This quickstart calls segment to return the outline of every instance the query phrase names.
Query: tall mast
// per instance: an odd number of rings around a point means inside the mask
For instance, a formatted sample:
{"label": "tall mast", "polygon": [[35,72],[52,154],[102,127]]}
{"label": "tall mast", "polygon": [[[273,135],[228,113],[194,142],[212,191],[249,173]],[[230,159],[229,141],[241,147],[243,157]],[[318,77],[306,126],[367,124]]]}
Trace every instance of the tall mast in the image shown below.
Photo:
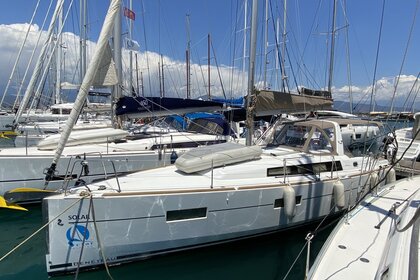
{"label": "tall mast", "polygon": [[29,102],[30,96],[33,92],[37,80],[41,71],[43,60],[45,59],[46,53],[54,27],[56,20],[57,22],[58,15],[60,11],[63,7],[63,0],[57,1],[57,2],[52,18],[51,22],[48,29],[46,37],[48,40],[44,44],[42,48],[35,66],[31,79],[25,92],[24,96],[16,114],[13,124],[16,126],[23,112],[26,108]]}
{"label": "tall mast", "polygon": [[87,57],[86,53],[86,49],[87,43],[86,45],[87,35],[87,1],[85,0],[80,0],[80,47],[80,73],[79,71],[80,77],[80,83],[81,83],[86,72]]}
{"label": "tall mast", "polygon": [[163,97],[162,88],[161,70],[160,62],[158,60],[158,75],[159,85],[159,89],[160,97]]}
{"label": "tall mast", "polygon": [[164,75],[164,66],[163,55],[161,55],[161,72],[162,78],[161,76],[162,80],[162,96],[165,97],[165,85],[164,80],[165,82]]}
{"label": "tall mast", "polygon": [[279,66],[279,45],[278,40],[277,38],[281,38],[279,36],[280,29],[279,31],[280,26],[279,22],[279,18],[277,16],[276,22],[276,40],[275,45],[276,49],[275,54],[275,70],[276,76],[275,74],[276,79],[276,83],[275,88],[278,89],[280,84],[279,79],[279,72],[278,74]]}
{"label": "tall mast", "polygon": [[61,32],[63,24],[63,9],[62,9],[59,14],[57,40],[58,47],[56,53],[56,74],[55,95],[55,103],[57,104],[61,103],[61,72],[62,52],[62,34]]}
{"label": "tall mast", "polygon": [[267,89],[267,57],[268,39],[268,0],[266,0],[265,5],[265,22],[264,20],[265,26],[264,47],[264,72],[263,85],[263,89]]}
{"label": "tall mast", "polygon": [[211,100],[211,81],[210,77],[211,79],[210,72],[210,51],[211,41],[210,32],[208,35],[208,100]]}
{"label": "tall mast", "polygon": [[248,76],[247,109],[246,120],[248,132],[246,139],[246,145],[248,146],[252,145],[253,127],[253,115],[254,113],[252,108],[254,104],[253,105],[254,93],[254,85],[255,63],[256,52],[257,30],[257,26],[258,4],[258,0],[252,0],[252,14],[251,27],[250,50],[249,69]]}
{"label": "tall mast", "polygon": [[332,25],[331,40],[330,59],[329,73],[328,86],[328,92],[331,93],[332,84],[333,76],[334,59],[335,39],[336,19],[336,0],[334,0],[333,5],[333,20]]}
{"label": "tall mast", "polygon": [[136,70],[136,78],[137,92],[136,92],[138,96],[140,94],[139,87],[139,76],[138,69],[139,71],[138,66],[138,55],[139,54],[135,53]]}
{"label": "tall mast", "polygon": [[286,49],[286,43],[287,37],[286,39],[287,34],[286,30],[287,16],[287,0],[284,0],[283,15],[283,30],[282,39],[283,43],[282,48],[282,64],[281,68],[282,76],[282,91],[285,92],[286,90],[285,82],[286,78],[285,70],[286,54],[285,55]]}
{"label": "tall mast", "polygon": [[242,71],[245,72],[246,68],[246,55],[247,33],[247,14],[248,0],[245,0],[244,5],[244,31],[243,48],[243,56],[242,67]]}
{"label": "tall mast", "polygon": [[187,40],[186,61],[186,69],[187,87],[187,97],[189,100],[190,96],[190,92],[191,90],[190,85],[191,87],[190,80],[190,38],[190,16],[188,13],[186,16],[186,22]]}
{"label": "tall mast", "polygon": [[[133,52],[131,47],[129,50],[129,91],[131,92],[133,88]],[[129,18],[129,36],[130,44],[132,44],[132,37],[133,23],[133,19]],[[130,0],[129,3],[129,7],[130,11],[134,11],[133,10],[132,0]]]}
{"label": "tall mast", "polygon": [[115,128],[119,128],[121,124],[119,120],[116,118],[115,111],[115,105],[119,98],[122,97],[122,91],[121,87],[122,81],[122,62],[121,39],[121,30],[122,26],[121,21],[121,6],[118,6],[119,11],[116,15],[115,21],[113,29],[113,48],[114,46],[113,56],[116,68],[118,80],[119,82],[113,86],[113,105],[112,103],[113,110],[112,114],[113,120],[113,125]]}

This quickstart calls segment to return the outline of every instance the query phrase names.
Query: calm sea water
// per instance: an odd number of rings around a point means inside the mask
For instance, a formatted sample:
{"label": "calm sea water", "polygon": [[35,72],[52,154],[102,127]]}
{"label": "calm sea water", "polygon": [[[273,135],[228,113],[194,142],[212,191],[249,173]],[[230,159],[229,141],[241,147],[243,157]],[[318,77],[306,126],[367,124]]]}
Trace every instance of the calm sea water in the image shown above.
{"label": "calm sea water", "polygon": [[[291,231],[273,234],[216,246],[175,253],[128,264],[111,267],[110,272],[114,279],[235,279],[283,279],[305,243],[305,237],[308,232],[314,230],[317,224]],[[47,279],[45,260],[46,249],[45,238],[45,231],[42,231],[0,263],[0,279]],[[28,212],[23,212],[0,209],[0,256],[2,256],[42,226],[42,215],[41,206],[31,206]],[[290,273],[288,279],[304,279],[307,249],[305,249]],[[331,226],[316,235],[311,246],[311,260],[313,261],[332,228]],[[104,269],[95,271],[81,272],[78,279],[107,279],[107,275]],[[54,277],[54,279],[74,279],[74,275]]]}

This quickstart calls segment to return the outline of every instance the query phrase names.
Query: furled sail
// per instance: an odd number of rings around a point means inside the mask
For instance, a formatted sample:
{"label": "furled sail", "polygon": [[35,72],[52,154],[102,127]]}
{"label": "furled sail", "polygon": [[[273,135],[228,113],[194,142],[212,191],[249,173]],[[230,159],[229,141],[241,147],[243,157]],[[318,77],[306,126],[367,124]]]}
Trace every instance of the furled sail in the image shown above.
{"label": "furled sail", "polygon": [[61,135],[61,137],[51,165],[47,171],[46,178],[46,183],[50,180],[55,171],[57,163],[63,151],[72,129],[84,105],[89,89],[93,84],[100,68],[100,67],[104,65],[102,62],[106,54],[108,46],[108,40],[114,25],[117,14],[120,12],[121,0],[112,0],[109,7],[102,29],[100,33],[96,49],[83,80],[76,99],[75,104],[70,114],[66,123],[66,128]]}

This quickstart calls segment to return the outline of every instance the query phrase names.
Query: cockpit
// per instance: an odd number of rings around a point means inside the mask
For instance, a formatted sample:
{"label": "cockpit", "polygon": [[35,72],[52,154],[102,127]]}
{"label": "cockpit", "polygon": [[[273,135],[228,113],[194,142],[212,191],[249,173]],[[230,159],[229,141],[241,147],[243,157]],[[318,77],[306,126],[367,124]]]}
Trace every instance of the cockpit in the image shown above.
{"label": "cockpit", "polygon": [[[314,121],[307,121],[305,122],[297,122],[284,124],[273,127],[271,134],[267,136],[265,140],[268,147],[286,146],[298,151],[320,154],[333,154],[335,151],[335,129],[333,125],[326,122]],[[323,124],[318,126],[316,123]]]}

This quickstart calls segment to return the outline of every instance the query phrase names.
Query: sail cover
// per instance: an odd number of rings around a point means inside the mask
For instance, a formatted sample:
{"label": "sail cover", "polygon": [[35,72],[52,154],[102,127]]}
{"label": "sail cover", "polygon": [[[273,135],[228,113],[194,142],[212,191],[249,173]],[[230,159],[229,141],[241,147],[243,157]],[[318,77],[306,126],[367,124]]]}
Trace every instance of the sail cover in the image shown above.
{"label": "sail cover", "polygon": [[282,113],[296,112],[303,111],[308,111],[325,109],[332,109],[333,101],[331,98],[327,98],[319,96],[315,96],[292,94],[283,92],[271,91],[267,91],[263,90],[256,92],[257,101],[256,102],[255,115],[258,116],[272,115]]}
{"label": "sail cover", "polygon": [[125,115],[132,118],[149,117],[163,116],[175,114],[183,114],[191,112],[208,112],[220,110],[222,109],[223,105],[222,103],[196,99],[188,99],[169,97],[140,97],[142,96],[132,97],[125,96],[120,98],[116,106],[116,115]]}

